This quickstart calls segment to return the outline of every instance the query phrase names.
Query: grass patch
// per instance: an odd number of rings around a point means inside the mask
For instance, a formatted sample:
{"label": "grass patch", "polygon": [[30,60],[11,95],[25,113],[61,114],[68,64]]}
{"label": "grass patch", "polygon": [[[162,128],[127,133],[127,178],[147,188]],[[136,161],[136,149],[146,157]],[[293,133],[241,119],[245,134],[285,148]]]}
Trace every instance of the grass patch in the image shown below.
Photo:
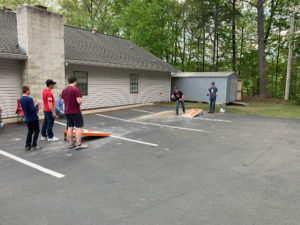
{"label": "grass patch", "polygon": [[[249,115],[268,116],[272,117],[295,118],[300,118],[300,104],[296,102],[292,101],[285,101],[280,99],[272,98],[265,98],[252,97],[248,98],[245,98],[242,100],[248,104],[247,106],[227,105],[224,106],[216,105],[216,112],[220,112],[220,108],[225,108],[226,113],[238,114]],[[204,111],[209,111],[209,104],[203,103],[185,102],[186,109],[199,108],[206,110]],[[176,107],[175,102],[169,103],[163,103],[162,105],[174,108]]]}

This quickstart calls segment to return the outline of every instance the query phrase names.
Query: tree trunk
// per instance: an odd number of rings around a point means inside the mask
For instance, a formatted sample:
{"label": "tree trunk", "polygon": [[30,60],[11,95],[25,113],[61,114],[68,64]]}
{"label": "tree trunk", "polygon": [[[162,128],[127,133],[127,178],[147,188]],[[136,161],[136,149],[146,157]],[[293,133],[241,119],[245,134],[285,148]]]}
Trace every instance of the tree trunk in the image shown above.
{"label": "tree trunk", "polygon": [[257,24],[258,40],[258,50],[259,70],[259,96],[262,97],[266,97],[267,95],[266,83],[265,78],[265,54],[264,35],[264,0],[257,0],[257,18],[258,26]]}
{"label": "tree trunk", "polygon": [[203,23],[203,39],[202,52],[203,50],[202,57],[202,72],[206,71],[205,70],[205,49],[206,45],[204,44],[206,44],[205,31],[205,26]]}
{"label": "tree trunk", "polygon": [[217,32],[216,43],[216,73],[218,71],[218,67],[219,57],[219,36]]}
{"label": "tree trunk", "polygon": [[182,67],[182,71],[184,71],[185,56],[186,42],[186,33],[185,22],[184,22],[183,37],[183,48],[181,60]]}
{"label": "tree trunk", "polygon": [[236,69],[236,28],[235,24],[236,16],[236,0],[232,0],[232,14],[233,12],[232,19],[232,69],[235,73]]}
{"label": "tree trunk", "polygon": [[276,69],[275,84],[275,96],[277,96],[277,84],[278,80],[279,68],[279,58],[280,54],[281,38],[280,34],[281,32],[281,26],[279,26],[278,35],[278,44],[277,49],[276,64]]}
{"label": "tree trunk", "polygon": [[285,99],[286,101],[289,100],[290,84],[291,74],[292,56],[292,47],[293,37],[292,37],[294,29],[294,12],[293,10],[290,14],[290,23],[289,40],[289,45],[288,60],[287,71],[286,82],[285,95]]}
{"label": "tree trunk", "polygon": [[238,74],[240,78],[241,67],[242,65],[242,56],[243,52],[244,38],[244,27],[242,27],[241,43],[240,49],[239,62],[239,70]]}

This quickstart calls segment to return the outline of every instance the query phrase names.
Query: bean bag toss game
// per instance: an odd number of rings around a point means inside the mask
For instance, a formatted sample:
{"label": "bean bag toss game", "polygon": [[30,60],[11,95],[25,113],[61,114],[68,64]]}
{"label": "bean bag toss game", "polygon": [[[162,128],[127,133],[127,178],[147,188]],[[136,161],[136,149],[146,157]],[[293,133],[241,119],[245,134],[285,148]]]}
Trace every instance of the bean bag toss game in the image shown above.
{"label": "bean bag toss game", "polygon": [[183,114],[183,117],[192,118],[193,118],[199,115],[203,115],[203,109],[190,109],[192,110],[188,110],[187,112]]}
{"label": "bean bag toss game", "polygon": [[[90,137],[109,137],[110,135],[109,133],[105,133],[97,131],[91,130],[83,129],[82,136],[85,137],[83,136]],[[64,141],[68,140],[67,139],[67,130],[63,130],[64,137]],[[76,129],[73,130],[73,134],[75,137],[76,133]]]}

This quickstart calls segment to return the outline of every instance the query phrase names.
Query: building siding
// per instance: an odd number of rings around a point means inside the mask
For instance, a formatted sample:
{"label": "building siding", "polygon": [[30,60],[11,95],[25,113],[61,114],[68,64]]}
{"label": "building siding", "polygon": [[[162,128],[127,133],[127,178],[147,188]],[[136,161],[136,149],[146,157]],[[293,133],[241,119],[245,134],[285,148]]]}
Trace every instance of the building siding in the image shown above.
{"label": "building siding", "polygon": [[[74,71],[84,71],[88,72],[88,95],[83,97],[83,102],[82,109],[89,109],[105,107],[117,106],[135,104],[155,102],[168,101],[170,96],[170,73],[166,72],[156,72],[121,69],[106,68],[100,67],[80,66],[70,65],[66,67],[66,86],[67,84],[67,77],[73,74]],[[139,74],[139,94],[130,94],[130,74]],[[162,95],[158,93],[162,91]]]}
{"label": "building siding", "polygon": [[4,110],[2,116],[3,118],[14,117],[15,115],[15,111],[17,107],[17,99],[21,97],[21,92],[20,88],[21,84],[21,71],[20,66],[21,68],[20,62],[16,60],[8,60],[0,59],[0,106],[4,108]]}

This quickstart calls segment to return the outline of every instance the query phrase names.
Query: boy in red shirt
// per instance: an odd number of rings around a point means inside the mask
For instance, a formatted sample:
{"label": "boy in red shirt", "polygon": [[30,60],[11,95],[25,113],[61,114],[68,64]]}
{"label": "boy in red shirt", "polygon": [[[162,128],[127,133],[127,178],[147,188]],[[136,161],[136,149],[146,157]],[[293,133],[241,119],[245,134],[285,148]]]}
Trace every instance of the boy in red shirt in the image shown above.
{"label": "boy in red shirt", "polygon": [[[62,98],[65,105],[64,113],[67,120],[68,132],[68,137],[70,145],[70,148],[74,148],[77,150],[88,148],[88,146],[86,145],[81,144],[82,134],[82,129],[84,125],[83,117],[82,116],[80,106],[82,103],[82,96],[80,90],[76,87],[77,83],[77,79],[72,76],[68,78],[69,86],[64,89],[62,93]],[[75,126],[76,128],[76,145],[74,144],[73,137],[73,130]]]}
{"label": "boy in red shirt", "polygon": [[55,100],[53,95],[51,91],[55,86],[56,82],[54,82],[54,81],[50,79],[46,81],[46,84],[47,88],[45,88],[42,95],[43,99],[44,111],[44,121],[42,127],[41,133],[42,137],[41,140],[56,141],[60,140],[58,139],[60,138],[54,137],[53,131],[52,131],[54,123],[54,119],[56,118],[55,107]]}

